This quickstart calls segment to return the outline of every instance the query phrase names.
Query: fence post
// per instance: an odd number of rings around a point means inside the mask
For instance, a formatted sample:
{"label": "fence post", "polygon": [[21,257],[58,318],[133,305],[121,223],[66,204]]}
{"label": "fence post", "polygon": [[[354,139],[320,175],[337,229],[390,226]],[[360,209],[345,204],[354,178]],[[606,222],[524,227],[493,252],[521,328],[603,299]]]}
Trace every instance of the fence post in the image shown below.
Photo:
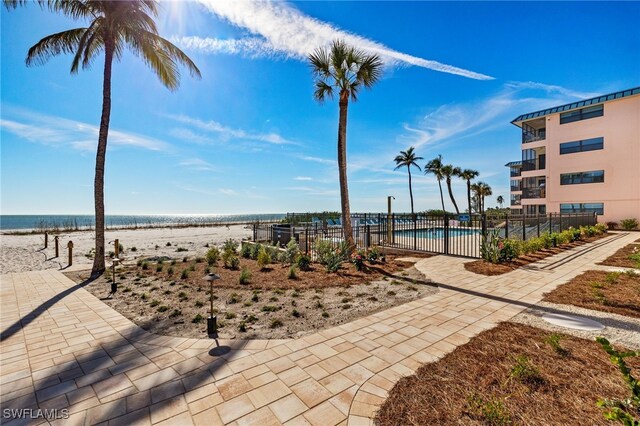
{"label": "fence post", "polygon": [[54,237],[55,249],[55,257],[57,258],[59,255],[59,237],[57,236]]}
{"label": "fence post", "polygon": [[563,230],[562,214],[560,210],[559,215],[559,228],[558,232],[562,232]]}
{"label": "fence post", "polygon": [[45,231],[44,236],[45,240],[44,238],[44,247],[45,249],[48,248],[48,233],[49,232]]}
{"label": "fence post", "polygon": [[305,228],[305,253],[309,254],[309,229],[307,228]]}
{"label": "fence post", "polygon": [[444,216],[444,254],[449,254],[449,222],[447,213],[445,213]]}
{"label": "fence post", "polygon": [[523,241],[526,241],[526,215],[524,210],[523,209],[522,224],[522,229],[523,229],[522,233]]}
{"label": "fence post", "polygon": [[549,213],[548,215],[549,223],[549,227],[548,231],[549,233],[552,232],[552,227],[553,227],[552,223],[552,219],[553,213]]}
{"label": "fence post", "polygon": [[115,239],[114,242],[114,248],[115,258],[119,258],[119,239]]}
{"label": "fence post", "polygon": [[72,241],[69,241],[68,244],[68,266],[72,266],[72,257],[73,245]]}
{"label": "fence post", "polygon": [[257,224],[255,223],[253,223],[253,241],[256,242],[257,242]]}
{"label": "fence post", "polygon": [[370,225],[366,224],[365,227],[366,232],[365,233],[365,249],[369,249],[371,242],[370,242],[371,240]]}
{"label": "fence post", "polygon": [[395,213],[392,213],[391,218],[391,222],[389,230],[389,234],[391,237],[391,244],[395,244],[395,233],[394,235],[395,227]]}
{"label": "fence post", "polygon": [[537,237],[540,237],[540,223],[539,212],[536,213],[537,231]]}
{"label": "fence post", "polygon": [[412,214],[413,222],[414,244],[414,250],[417,250],[417,219],[415,214]]}

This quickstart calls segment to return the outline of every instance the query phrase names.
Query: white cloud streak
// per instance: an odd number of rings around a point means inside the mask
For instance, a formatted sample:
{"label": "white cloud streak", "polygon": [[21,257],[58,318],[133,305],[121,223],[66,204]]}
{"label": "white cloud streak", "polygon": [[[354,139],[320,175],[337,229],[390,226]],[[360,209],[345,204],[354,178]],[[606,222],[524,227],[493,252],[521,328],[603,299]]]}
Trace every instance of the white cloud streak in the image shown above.
{"label": "white cloud streak", "polygon": [[[178,122],[206,132],[217,134],[222,141],[227,141],[233,139],[239,139],[255,141],[276,145],[300,145],[296,142],[288,140],[276,133],[259,133],[236,129],[225,126],[215,121],[205,121],[182,115],[175,115],[167,114],[166,117]],[[199,135],[188,129],[174,129],[170,132],[175,136],[197,143],[210,143],[214,141],[209,138]]]}
{"label": "white cloud streak", "polygon": [[192,158],[181,161],[179,165],[193,170],[200,171],[219,171],[215,166],[199,158]]}
{"label": "white cloud streak", "polygon": [[[68,146],[80,151],[96,151],[99,130],[98,126],[54,116],[46,115],[22,109],[17,109],[3,105],[3,116],[9,115],[12,119],[4,118],[0,119],[0,128],[19,137],[33,142],[51,146]],[[163,141],[132,133],[111,129],[109,132],[108,147],[131,147],[155,151],[166,151],[170,149],[170,145]]]}
{"label": "white cloud streak", "polygon": [[340,29],[333,25],[308,16],[292,6],[283,2],[265,1],[255,2],[251,1],[199,0],[209,11],[233,25],[244,29],[261,38],[251,37],[234,40],[222,40],[214,38],[186,37],[172,39],[182,48],[208,53],[243,54],[250,57],[281,56],[303,60],[317,48],[327,46],[337,38],[342,39],[349,44],[380,56],[388,67],[415,66],[478,80],[489,80],[493,77],[443,63],[414,56],[391,49],[382,44]]}

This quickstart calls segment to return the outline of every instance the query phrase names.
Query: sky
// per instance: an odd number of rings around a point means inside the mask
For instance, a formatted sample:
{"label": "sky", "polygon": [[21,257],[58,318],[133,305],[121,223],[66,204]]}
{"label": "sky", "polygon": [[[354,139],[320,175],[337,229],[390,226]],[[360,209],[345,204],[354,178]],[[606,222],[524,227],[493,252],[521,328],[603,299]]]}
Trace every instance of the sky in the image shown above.
{"label": "sky", "polygon": [[[494,194],[485,204],[495,206],[498,194],[509,200],[508,162],[520,159],[520,130],[509,122],[520,114],[640,85],[640,30],[637,25],[640,2],[346,2],[264,2],[202,0],[162,2],[157,20],[161,35],[182,48],[201,69],[202,79],[195,79],[183,68],[180,88],[171,93],[139,59],[127,52],[113,68],[112,109],[105,179],[106,214],[217,214],[322,211],[340,209],[337,164],[338,100],[318,104],[313,98],[313,79],[306,55],[337,38],[381,57],[385,65],[382,79],[349,105],[347,147],[350,201],[352,212],[385,212],[387,196],[395,196],[394,211],[410,211],[407,169],[395,170],[394,156],[413,145],[421,165],[441,154],[445,163],[480,171],[479,179],[491,185]],[[1,9],[0,212],[4,214],[91,214],[93,210],[93,180],[102,95],[102,56],[89,69],[70,75],[71,55],[60,55],[39,66],[26,67],[24,60],[29,47],[48,34],[87,25],[30,5],[13,10]],[[413,187],[416,211],[440,207],[437,181],[414,168]],[[456,178],[452,187],[458,203],[466,207],[466,183]]]}

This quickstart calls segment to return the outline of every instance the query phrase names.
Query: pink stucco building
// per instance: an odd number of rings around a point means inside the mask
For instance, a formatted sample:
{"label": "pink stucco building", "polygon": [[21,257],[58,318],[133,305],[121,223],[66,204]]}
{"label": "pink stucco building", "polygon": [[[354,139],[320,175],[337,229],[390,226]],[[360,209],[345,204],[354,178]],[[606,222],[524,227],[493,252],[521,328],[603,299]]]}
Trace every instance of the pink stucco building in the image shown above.
{"label": "pink stucco building", "polygon": [[522,129],[522,160],[509,163],[511,179],[511,208],[513,214],[596,212],[600,222],[613,221],[618,222],[626,217],[640,219],[640,87],[521,115],[511,122]]}

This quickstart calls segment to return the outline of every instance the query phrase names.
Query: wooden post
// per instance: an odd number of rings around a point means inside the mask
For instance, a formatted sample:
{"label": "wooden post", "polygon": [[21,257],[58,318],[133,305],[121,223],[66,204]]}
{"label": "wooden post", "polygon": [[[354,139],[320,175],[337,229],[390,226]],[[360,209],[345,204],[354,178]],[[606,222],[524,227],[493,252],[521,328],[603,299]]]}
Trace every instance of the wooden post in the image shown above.
{"label": "wooden post", "polygon": [[72,264],[72,256],[73,246],[74,246],[72,241],[69,241],[67,247],[68,245],[68,266],[71,266]]}
{"label": "wooden post", "polygon": [[59,255],[59,237],[57,236],[54,237],[55,249],[55,257],[57,258]]}
{"label": "wooden post", "polygon": [[44,247],[45,249],[48,248],[48,233],[49,232],[45,231],[44,236]]}
{"label": "wooden post", "polygon": [[114,242],[114,248],[115,258],[119,258],[119,239],[115,239]]}

